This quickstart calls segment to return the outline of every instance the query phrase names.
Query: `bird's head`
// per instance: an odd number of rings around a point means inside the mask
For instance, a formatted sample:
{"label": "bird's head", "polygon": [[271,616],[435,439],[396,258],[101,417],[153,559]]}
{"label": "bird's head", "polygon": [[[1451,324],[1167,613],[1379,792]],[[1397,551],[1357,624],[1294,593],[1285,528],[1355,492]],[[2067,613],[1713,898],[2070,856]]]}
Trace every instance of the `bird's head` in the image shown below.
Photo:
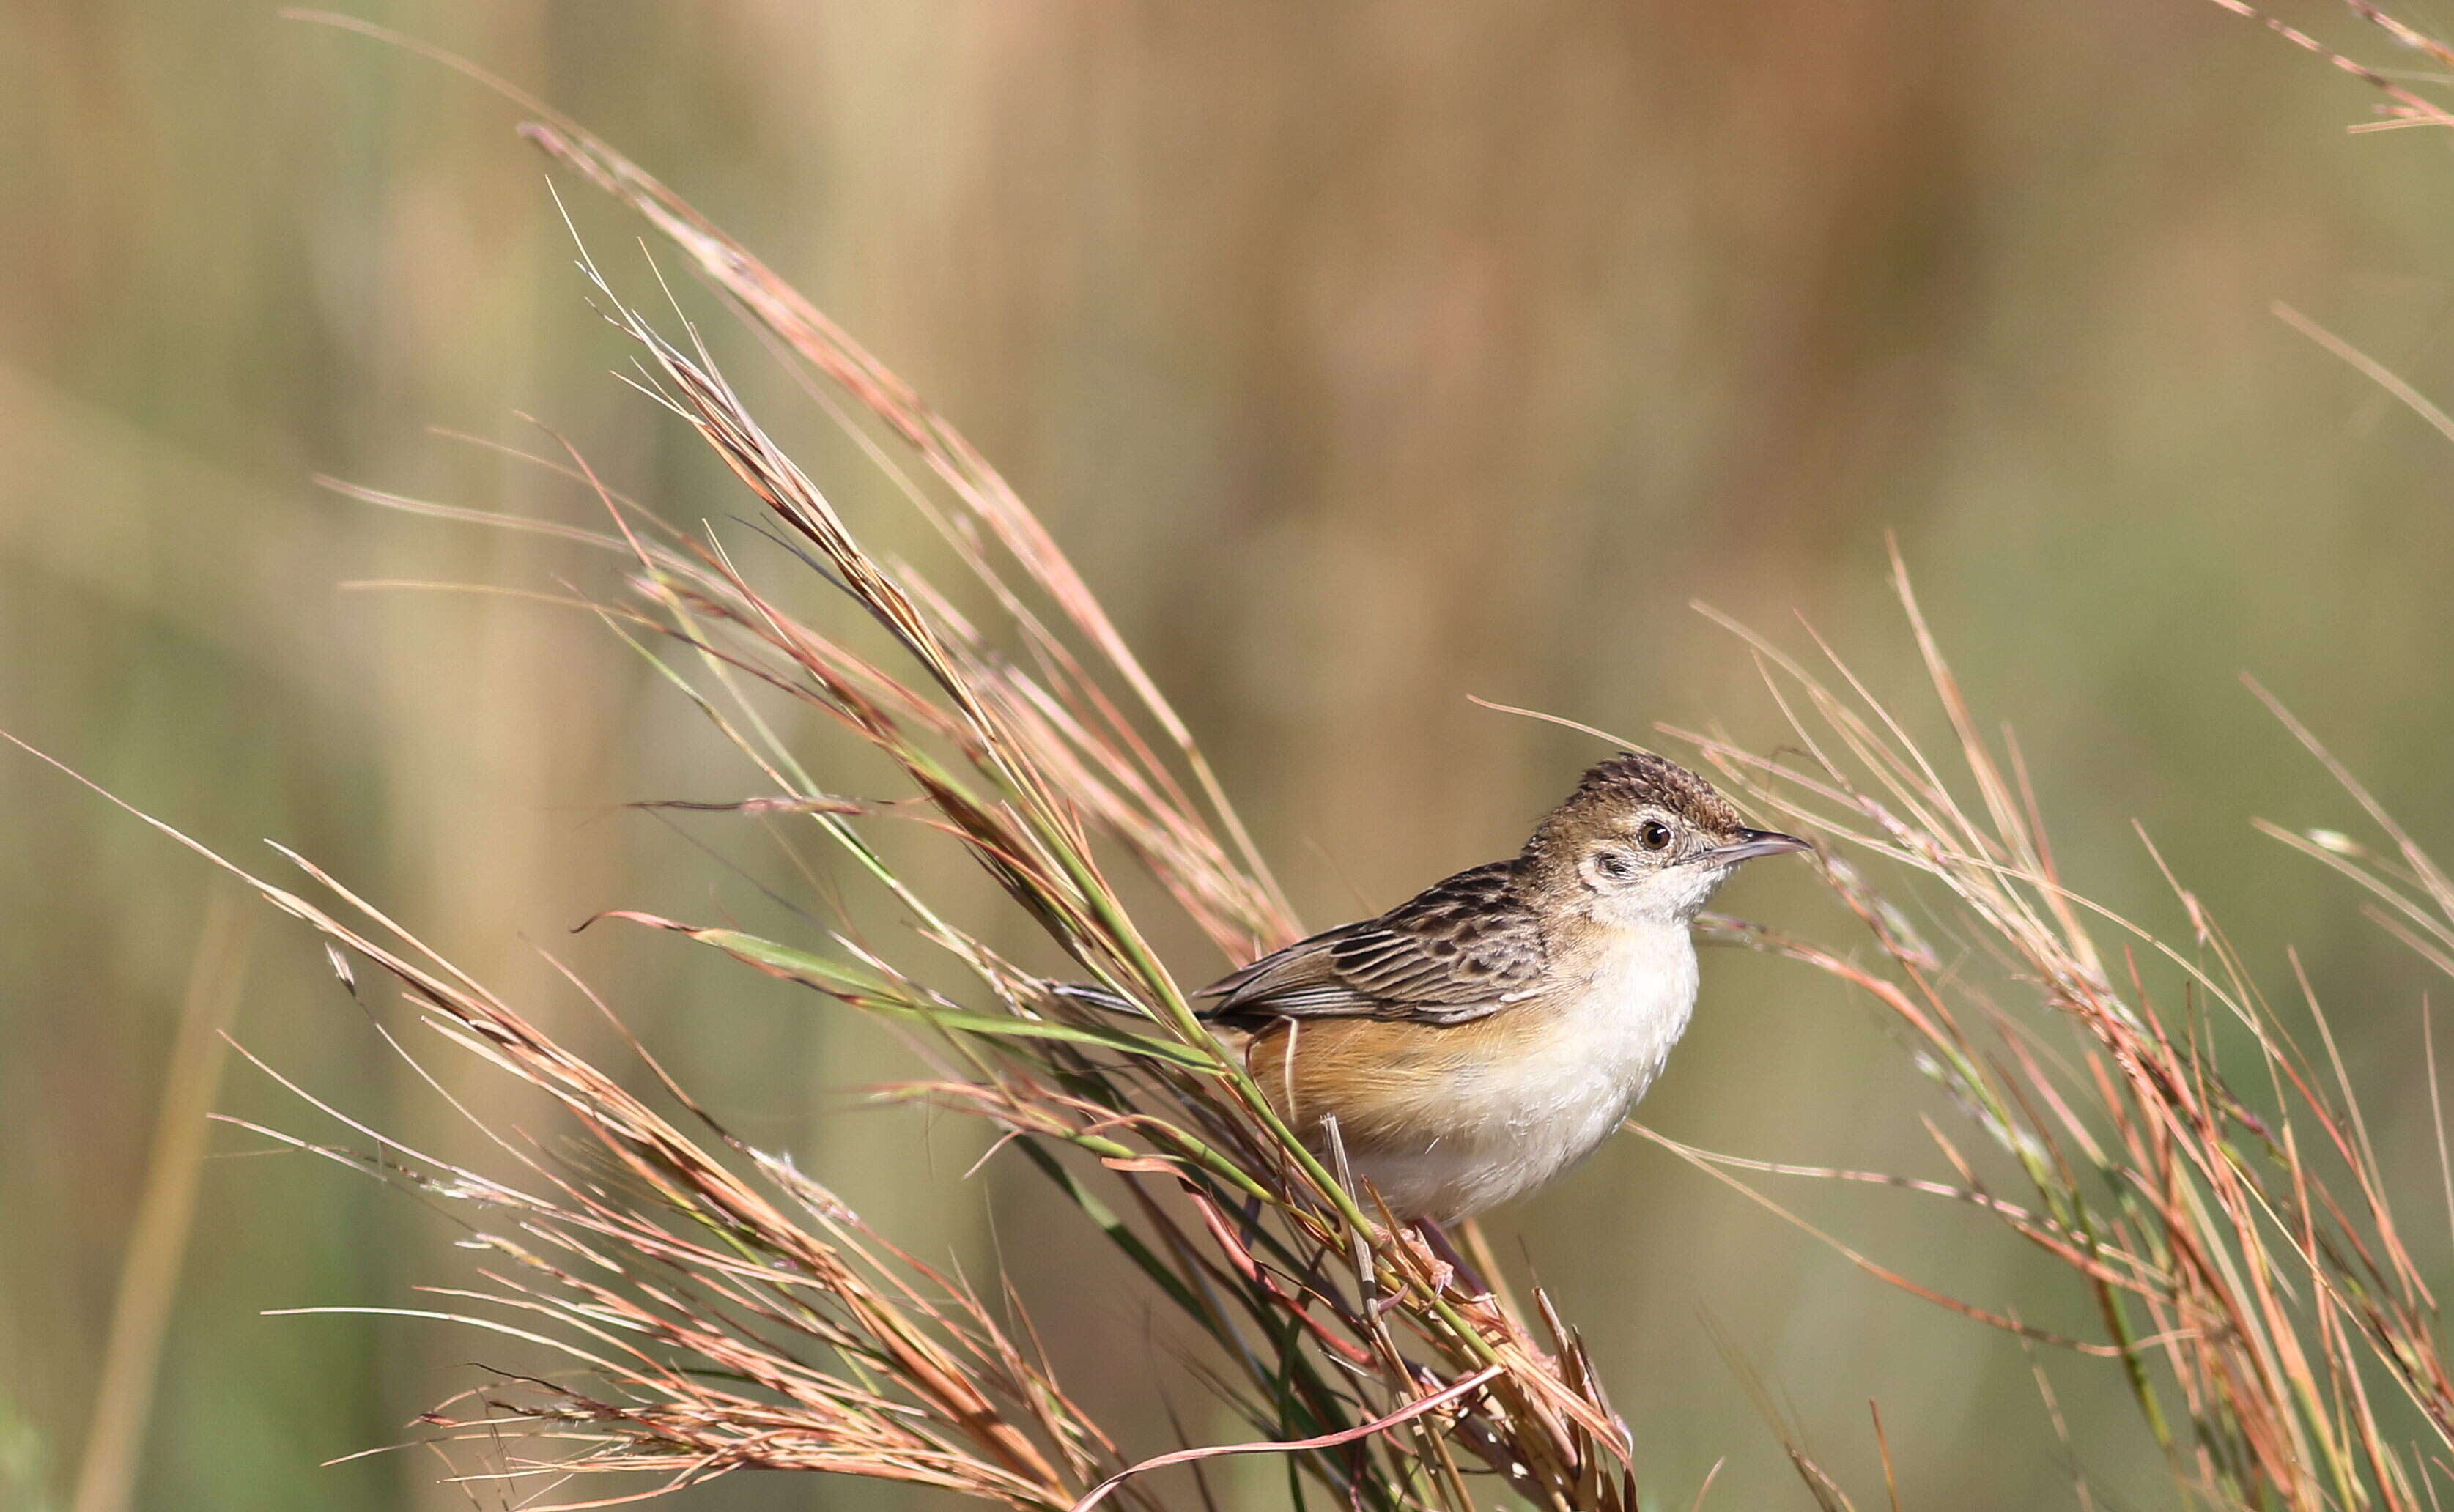
{"label": "bird's head", "polygon": [[1810,848],[1804,840],[1742,825],[1738,810],[1702,777],[1661,756],[1646,752],[1624,752],[1592,767],[1570,796],[1545,818],[1528,842],[1521,860],[1545,905],[1565,909],[1607,927],[1629,928],[1687,924],[1700,911],[1715,889],[1741,864],[1756,857]]}

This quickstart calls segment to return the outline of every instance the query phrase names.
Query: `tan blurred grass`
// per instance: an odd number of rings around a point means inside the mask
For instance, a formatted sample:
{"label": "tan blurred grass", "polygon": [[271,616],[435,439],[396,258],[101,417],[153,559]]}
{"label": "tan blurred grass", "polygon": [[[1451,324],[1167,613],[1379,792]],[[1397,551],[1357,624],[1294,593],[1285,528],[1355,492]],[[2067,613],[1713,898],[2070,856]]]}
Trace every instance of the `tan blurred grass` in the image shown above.
{"label": "tan blurred grass", "polygon": [[122,1268],[70,1505],[71,1512],[123,1512],[132,1504],[163,1345],[176,1296],[205,1160],[210,1115],[220,1087],[226,1043],[247,983],[247,955],[257,915],[227,892],[215,893],[194,958],[158,1101],[145,1180]]}
{"label": "tan blurred grass", "polygon": [[[1633,726],[1654,716],[1771,731],[1737,652],[1682,608],[1699,592],[1759,623],[1800,603],[1836,635],[1872,634],[1881,528],[1896,526],[1970,677],[2016,706],[2073,873],[2144,909],[2161,886],[2122,826],[2140,815],[2247,936],[2297,940],[2331,1000],[2404,1002],[2417,979],[2365,964],[2350,906],[2259,849],[2237,817],[2335,818],[2229,680],[2255,666],[2426,834],[2445,826],[2443,448],[2263,315],[2279,296],[2443,394],[2444,225],[2413,180],[2435,170],[2429,143],[2333,134],[2368,102],[2207,8],[1800,5],[1321,14],[1292,5],[1172,14],[1025,5],[990,23],[945,7],[414,8],[394,17],[538,86],[692,186],[963,421],[1037,500],[1208,741],[1307,918],[1341,916],[1491,848],[1572,764],[1567,746],[1464,705],[1468,691]],[[713,489],[594,368],[607,353],[559,269],[562,238],[502,115],[443,80],[220,6],[14,6],[0,20],[0,220],[9,468],[0,472],[0,719],[235,848],[270,832],[322,856],[471,956],[526,974],[514,928],[549,933],[602,904],[709,900],[703,861],[613,804],[704,791],[706,748],[637,733],[635,675],[590,632],[507,607],[334,601],[339,578],[550,579],[571,565],[337,509],[302,485],[317,469],[466,499],[531,487],[418,431],[536,411],[690,517]],[[20,771],[0,771],[8,926],[0,935],[0,1381],[54,1470],[71,1461],[140,1168],[149,1086],[194,923],[197,880]],[[1663,1161],[1617,1149],[1521,1217],[1528,1251],[1635,1377],[1620,1401],[1638,1426],[1708,1403],[1722,1428],[1660,1449],[1690,1483],[1732,1449],[1720,1496],[1761,1498],[1780,1472],[1694,1314],[1708,1305],[1785,1381],[1848,1360],[1938,1500],[2053,1454],[2048,1439],[1964,1447],[2031,1410],[2022,1362],[1956,1345]],[[430,1393],[416,1339],[257,1322],[252,1310],[396,1286],[406,1221],[252,1159],[215,1164],[200,1228],[219,1254],[173,1328],[155,1462],[164,1499],[225,1504],[402,1501],[419,1471],[307,1466],[383,1437]],[[1732,961],[1648,1116],[1698,1144],[1866,1164],[1903,1155],[1868,1027]],[[815,1088],[879,1075],[892,1059],[654,954],[605,945],[668,1025],[730,1103],[899,1198],[909,1127],[837,1115]],[[268,951],[262,1006],[296,1070],[336,1089],[383,1073],[306,962]],[[2386,1144],[2424,1137],[2412,1049],[2358,1011],[2343,1028]],[[992,1180],[976,1213],[913,1215],[976,1253],[989,1225],[1051,1279],[1080,1270]],[[1973,1281],[2016,1283],[2022,1265],[1935,1224],[1930,1242]],[[1856,1396],[1800,1406],[1837,1442],[1863,1442]],[[493,856],[496,886],[467,889],[464,862]]]}

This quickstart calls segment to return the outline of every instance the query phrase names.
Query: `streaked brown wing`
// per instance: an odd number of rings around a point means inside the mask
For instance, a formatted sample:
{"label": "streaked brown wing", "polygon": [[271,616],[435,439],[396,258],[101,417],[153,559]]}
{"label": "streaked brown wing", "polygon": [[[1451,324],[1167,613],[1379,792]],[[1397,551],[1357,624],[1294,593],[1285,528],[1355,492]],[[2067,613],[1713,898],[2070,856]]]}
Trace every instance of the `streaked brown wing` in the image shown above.
{"label": "streaked brown wing", "polygon": [[1277,1018],[1373,1017],[1448,1025],[1479,1018],[1532,994],[1542,979],[1545,954],[1538,920],[1516,897],[1510,862],[1498,862],[1454,875],[1378,919],[1349,925],[1297,943],[1235,972],[1197,993],[1206,1017],[1234,1025],[1253,1028]]}

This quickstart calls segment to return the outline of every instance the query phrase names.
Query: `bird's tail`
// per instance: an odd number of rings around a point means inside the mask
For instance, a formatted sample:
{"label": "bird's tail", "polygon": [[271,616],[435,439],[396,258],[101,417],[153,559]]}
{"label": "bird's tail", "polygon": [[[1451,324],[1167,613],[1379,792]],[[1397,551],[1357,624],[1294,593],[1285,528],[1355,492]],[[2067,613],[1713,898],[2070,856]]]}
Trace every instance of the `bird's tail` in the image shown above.
{"label": "bird's tail", "polygon": [[1047,981],[1041,984],[1043,991],[1050,997],[1105,1012],[1140,1017],[1149,1016],[1142,1007],[1120,993],[1103,985],[1090,983]]}
{"label": "bird's tail", "polygon": [[[1040,985],[1041,990],[1050,997],[1103,1012],[1147,1019],[1152,1015],[1143,1006],[1112,988],[1093,983],[1044,981]],[[1208,1024],[1214,1019],[1215,1009],[1197,1006],[1195,1016]]]}

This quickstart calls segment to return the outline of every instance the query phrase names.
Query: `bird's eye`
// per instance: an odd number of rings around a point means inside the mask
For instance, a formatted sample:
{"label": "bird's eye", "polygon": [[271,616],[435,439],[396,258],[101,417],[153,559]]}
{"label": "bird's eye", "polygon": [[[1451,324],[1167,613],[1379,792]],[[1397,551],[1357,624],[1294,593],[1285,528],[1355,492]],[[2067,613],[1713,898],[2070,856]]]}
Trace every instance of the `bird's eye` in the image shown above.
{"label": "bird's eye", "polygon": [[1647,820],[1637,828],[1636,837],[1640,845],[1650,850],[1662,850],[1668,846],[1673,837],[1669,826],[1658,820]]}

